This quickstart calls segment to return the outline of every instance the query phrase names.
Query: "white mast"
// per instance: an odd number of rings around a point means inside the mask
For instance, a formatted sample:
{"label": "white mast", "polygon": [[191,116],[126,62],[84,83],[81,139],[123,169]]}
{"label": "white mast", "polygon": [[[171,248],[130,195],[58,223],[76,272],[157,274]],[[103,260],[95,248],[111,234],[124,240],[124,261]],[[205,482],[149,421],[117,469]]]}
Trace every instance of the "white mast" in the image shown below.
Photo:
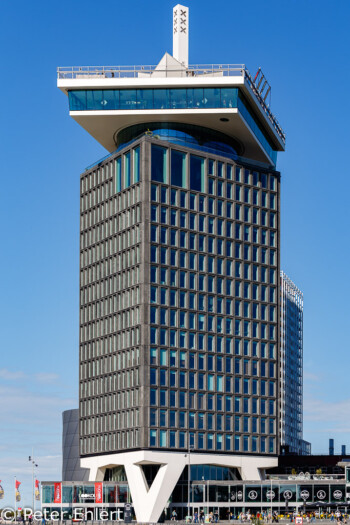
{"label": "white mast", "polygon": [[188,67],[189,45],[189,8],[178,4],[173,8],[173,57],[185,66]]}

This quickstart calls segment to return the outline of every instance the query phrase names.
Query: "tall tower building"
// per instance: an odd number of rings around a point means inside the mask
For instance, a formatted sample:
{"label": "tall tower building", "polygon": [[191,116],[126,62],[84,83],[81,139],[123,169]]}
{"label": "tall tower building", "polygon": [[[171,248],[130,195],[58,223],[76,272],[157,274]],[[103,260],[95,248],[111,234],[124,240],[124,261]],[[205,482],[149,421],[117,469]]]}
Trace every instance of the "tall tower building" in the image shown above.
{"label": "tall tower building", "polygon": [[303,294],[285,273],[281,271],[280,275],[281,311],[280,361],[280,433],[281,447],[286,446],[289,453],[302,454],[311,454],[311,445],[303,440]]}
{"label": "tall tower building", "polygon": [[[286,137],[266,102],[270,89],[260,69],[254,79],[244,65],[188,66],[188,9],[178,4],[173,13],[174,57],[166,53],[157,66],[58,68],[58,87],[68,96],[70,115],[110,153],[81,174],[80,293],[80,451],[82,467],[90,469],[90,480],[112,479],[125,472],[139,521],[157,521],[190,457],[191,465],[213,465],[235,468],[242,479],[261,479],[266,468],[276,466],[279,447],[278,395],[279,301],[279,215],[280,175],[276,168],[277,151],[284,151]],[[144,467],[155,466],[153,482],[149,490]]]}

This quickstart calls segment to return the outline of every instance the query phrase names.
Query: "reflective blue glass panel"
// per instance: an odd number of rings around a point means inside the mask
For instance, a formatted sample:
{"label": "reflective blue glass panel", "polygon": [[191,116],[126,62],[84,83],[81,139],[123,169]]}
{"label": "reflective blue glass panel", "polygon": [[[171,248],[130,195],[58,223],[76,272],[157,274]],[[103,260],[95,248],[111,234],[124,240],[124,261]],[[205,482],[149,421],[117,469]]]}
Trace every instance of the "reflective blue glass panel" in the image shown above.
{"label": "reflective blue glass panel", "polygon": [[190,160],[190,189],[197,191],[204,192],[204,160],[203,158],[191,155]]}
{"label": "reflective blue glass panel", "polygon": [[186,185],[186,176],[185,172],[186,162],[186,154],[179,152],[175,150],[171,150],[171,184],[176,186],[185,187]]}
{"label": "reflective blue glass panel", "polygon": [[153,90],[147,89],[141,89],[137,90],[137,109],[153,109]]}
{"label": "reflective blue glass panel", "polygon": [[[253,110],[241,91],[237,88],[214,87],[214,88],[200,88],[144,89],[74,90],[68,91],[70,111],[99,110],[141,110],[145,109],[218,108],[238,108],[255,135],[274,163],[276,163],[277,154],[268,136],[255,116]],[[206,147],[215,149],[215,144],[206,143]]]}
{"label": "reflective blue glass panel", "polygon": [[163,148],[158,146],[152,145],[152,150],[151,173],[151,180],[159,182],[166,182],[166,156],[167,152],[166,148]]}
{"label": "reflective blue glass panel", "polygon": [[120,109],[137,109],[136,98],[136,90],[119,90],[120,98],[119,110]]}

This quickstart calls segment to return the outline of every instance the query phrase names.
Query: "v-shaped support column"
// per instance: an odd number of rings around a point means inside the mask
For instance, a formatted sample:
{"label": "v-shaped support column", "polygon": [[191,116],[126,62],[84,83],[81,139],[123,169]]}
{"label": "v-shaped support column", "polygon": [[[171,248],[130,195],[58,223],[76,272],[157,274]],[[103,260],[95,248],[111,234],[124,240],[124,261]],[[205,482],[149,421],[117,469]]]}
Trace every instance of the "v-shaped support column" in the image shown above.
{"label": "v-shaped support column", "polygon": [[[103,480],[105,469],[120,465],[124,466],[132,498],[132,502],[138,522],[157,522],[169,499],[175,487],[184,468],[188,463],[188,455],[184,452],[166,452],[154,450],[139,451],[128,452],[103,456],[97,456],[81,459],[81,467],[90,469],[90,481],[97,480]],[[229,467],[235,467],[240,471],[242,480],[258,480],[262,479],[265,469],[276,467],[278,463],[278,457],[269,457],[211,454],[194,452],[191,456],[191,465],[213,465]],[[142,469],[142,465],[152,465],[161,465],[151,487],[149,488]]]}
{"label": "v-shaped support column", "polygon": [[143,522],[157,522],[169,499],[176,485],[186,463],[185,455],[180,455],[174,454],[170,461],[166,464],[161,465],[153,482],[149,489],[140,464],[130,463],[125,463],[125,469],[132,498],[134,508],[137,520]]}

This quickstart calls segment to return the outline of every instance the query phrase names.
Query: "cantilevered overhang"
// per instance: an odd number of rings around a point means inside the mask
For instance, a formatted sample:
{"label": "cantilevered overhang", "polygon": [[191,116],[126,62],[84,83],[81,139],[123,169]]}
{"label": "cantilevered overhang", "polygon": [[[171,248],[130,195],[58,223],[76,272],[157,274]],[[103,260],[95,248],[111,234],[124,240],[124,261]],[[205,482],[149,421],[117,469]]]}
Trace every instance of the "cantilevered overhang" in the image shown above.
{"label": "cantilevered overhang", "polygon": [[[207,127],[222,132],[231,137],[242,145],[242,156],[273,165],[273,160],[245,117],[238,108],[222,108],[213,108],[156,109],[146,110],[135,109],[129,110],[110,110],[106,108],[101,110],[94,110],[70,111],[70,115],[91,135],[110,152],[116,149],[115,138],[119,131],[131,125],[149,122],[179,122]],[[242,70],[241,74],[234,76],[225,76],[221,73],[202,74],[197,76],[180,76],[155,76],[139,73],[133,78],[124,77],[114,78],[108,78],[104,75],[77,74],[72,78],[58,78],[58,86],[67,96],[69,91],[82,90],[159,89],[194,88],[238,88],[248,103],[256,121],[264,132],[273,150],[278,151],[285,151],[285,141],[281,129],[268,108],[259,98],[250,77]]]}
{"label": "cantilevered overhang", "polygon": [[[115,138],[119,131],[131,125],[152,122],[175,122],[203,126],[223,133],[235,139],[242,146],[241,156],[253,159],[264,163],[273,164],[273,160],[268,155],[237,108],[228,109],[184,110],[151,110],[137,111],[133,110],[107,111],[70,111],[71,117],[111,153],[116,149]],[[222,121],[222,117],[229,120]]]}

